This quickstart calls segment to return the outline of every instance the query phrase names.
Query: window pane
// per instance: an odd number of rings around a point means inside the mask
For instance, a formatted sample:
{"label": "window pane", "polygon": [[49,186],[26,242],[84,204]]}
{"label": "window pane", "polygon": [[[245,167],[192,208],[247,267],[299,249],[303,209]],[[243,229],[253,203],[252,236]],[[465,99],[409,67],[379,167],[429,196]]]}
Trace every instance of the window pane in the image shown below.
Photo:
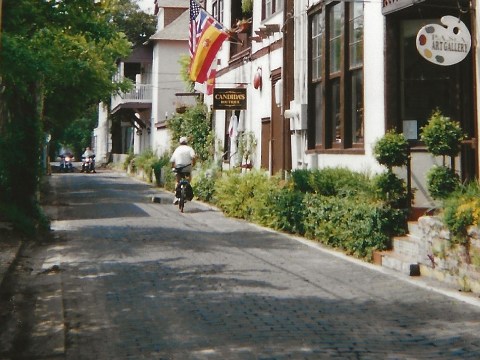
{"label": "window pane", "polygon": [[322,108],[323,98],[322,83],[318,83],[314,85],[315,101],[314,108],[315,106],[315,143],[320,146],[323,142],[322,138],[324,133],[323,128],[323,115]]}
{"label": "window pane", "polygon": [[322,71],[322,65],[323,63],[322,58],[323,54],[322,49],[323,23],[323,18],[320,14],[316,14],[312,19],[312,80],[317,80],[321,79]]}
{"label": "window pane", "polygon": [[458,95],[458,90],[452,85],[456,70],[456,66],[433,66],[421,57],[416,48],[416,35],[418,31],[424,23],[438,23],[438,20],[411,20],[402,22],[401,71],[401,85],[402,89],[401,96],[401,110],[402,120],[417,120],[417,137],[420,128],[426,124],[428,118],[433,110],[438,107],[449,116],[455,107],[455,101]]}
{"label": "window pane", "polygon": [[332,133],[332,143],[342,143],[341,132],[341,123],[342,119],[340,109],[340,78],[335,78],[331,83],[331,96],[330,100],[331,108],[330,117],[330,121]]}
{"label": "window pane", "polygon": [[222,23],[224,22],[224,7],[223,0],[218,0],[218,11],[219,15],[218,20],[221,24]]}
{"label": "window pane", "polygon": [[350,64],[350,68],[361,66],[363,63],[363,3],[352,2],[354,3],[350,3],[349,35]]}
{"label": "window pane", "polygon": [[265,0],[265,12],[266,18],[273,14],[273,6],[272,1],[274,0]]}
{"label": "window pane", "polygon": [[215,19],[219,20],[218,18],[218,14],[217,3],[215,2],[213,2],[212,7],[212,15]]}
{"label": "window pane", "polygon": [[283,5],[284,1],[282,0],[276,0],[276,4],[275,11],[277,12],[283,9]]}
{"label": "window pane", "polygon": [[352,73],[351,84],[351,108],[352,130],[352,143],[363,143],[364,139],[363,116],[363,75],[362,70],[358,70]]}
{"label": "window pane", "polygon": [[330,49],[330,73],[334,73],[340,71],[341,49],[342,30],[343,22],[343,17],[342,4],[338,3],[330,9],[329,17],[330,25],[329,23],[330,35],[329,41]]}

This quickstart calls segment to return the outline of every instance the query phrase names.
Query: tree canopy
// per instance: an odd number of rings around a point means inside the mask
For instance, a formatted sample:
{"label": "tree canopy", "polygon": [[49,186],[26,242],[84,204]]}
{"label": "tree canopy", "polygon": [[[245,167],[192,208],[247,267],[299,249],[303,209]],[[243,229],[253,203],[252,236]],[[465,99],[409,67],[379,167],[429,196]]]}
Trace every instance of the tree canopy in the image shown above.
{"label": "tree canopy", "polygon": [[39,218],[39,210],[35,195],[38,189],[41,160],[41,150],[44,144],[44,133],[67,124],[82,115],[85,110],[102,100],[108,100],[113,92],[126,89],[127,84],[111,82],[116,70],[115,60],[128,55],[132,45],[115,20],[121,17],[121,7],[131,1],[122,0],[3,0],[0,64],[0,219],[5,218],[15,222],[9,214],[20,213],[34,222]]}

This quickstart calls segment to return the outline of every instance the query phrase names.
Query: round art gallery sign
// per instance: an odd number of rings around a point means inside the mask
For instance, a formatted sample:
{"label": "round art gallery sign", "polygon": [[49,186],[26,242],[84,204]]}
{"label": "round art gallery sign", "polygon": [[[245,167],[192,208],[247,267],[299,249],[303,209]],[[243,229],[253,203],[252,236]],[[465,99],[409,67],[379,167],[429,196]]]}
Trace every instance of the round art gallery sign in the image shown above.
{"label": "round art gallery sign", "polygon": [[421,28],[417,35],[416,42],[417,49],[421,56],[433,63],[444,66],[456,64],[462,61],[468,54],[471,48],[471,36],[469,31],[465,24],[455,17],[451,16],[445,16],[440,19],[443,25],[437,24],[428,24]]}

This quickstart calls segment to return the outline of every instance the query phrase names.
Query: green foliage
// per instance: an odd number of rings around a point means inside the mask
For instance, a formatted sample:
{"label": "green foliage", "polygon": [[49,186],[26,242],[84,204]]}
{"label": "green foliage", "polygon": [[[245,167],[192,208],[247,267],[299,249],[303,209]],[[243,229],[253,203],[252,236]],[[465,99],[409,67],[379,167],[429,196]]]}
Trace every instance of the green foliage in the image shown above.
{"label": "green foliage", "polygon": [[395,208],[406,208],[408,199],[408,193],[406,185],[404,180],[399,178],[390,170],[386,172],[375,176],[373,180],[376,191],[378,198],[390,204]]}
{"label": "green foliage", "polygon": [[[153,160],[151,165],[156,178],[157,184],[160,185],[165,185],[160,183],[160,181],[162,177],[162,170],[164,174],[168,171],[170,171],[169,162],[170,164],[170,156],[167,155],[169,154],[163,154],[163,155]],[[162,180],[165,181],[165,179]]]}
{"label": "green foliage", "polygon": [[[0,95],[12,110],[9,114],[8,120],[2,128],[0,123],[0,141],[0,217],[4,217],[12,221],[15,227],[22,231],[28,232],[29,227],[22,223],[23,219],[32,224],[32,228],[39,228],[42,222],[41,213],[38,206],[37,193],[39,187],[41,172],[40,153],[40,144],[43,144],[42,128],[37,110],[33,105],[35,101],[31,98],[26,98],[17,93],[15,88]],[[32,86],[32,92],[35,93],[36,88]]]}
{"label": "green foliage", "polygon": [[443,221],[452,234],[454,240],[464,242],[467,238],[467,231],[470,226],[474,226],[478,227],[480,224],[480,185],[478,181],[475,181],[459,187],[444,200],[443,207]]}
{"label": "green foliage", "polygon": [[141,169],[144,173],[147,180],[150,182],[152,181],[153,169],[154,164],[158,161],[158,158],[154,152],[150,149],[148,149],[143,152],[135,158],[135,164],[137,169]]}
{"label": "green foliage", "polygon": [[460,186],[460,179],[458,175],[451,169],[445,166],[433,166],[427,173],[427,187],[430,194],[434,199],[445,199]]}
{"label": "green foliage", "polygon": [[115,60],[128,54],[131,46],[111,20],[111,9],[105,1],[100,4],[89,0],[65,1],[3,0],[2,45],[0,61],[1,96],[0,133],[0,203],[5,204],[14,203],[25,218],[42,223],[41,215],[38,210],[37,192],[39,188],[41,149],[44,144],[44,131],[56,134],[92,104],[96,104],[103,99],[108,100],[112,92],[120,88],[123,84],[114,84],[111,80],[116,71]]}
{"label": "green foliage", "polygon": [[190,63],[191,61],[190,56],[185,54],[186,55],[181,55],[179,61],[178,61],[181,67],[180,70],[180,75],[182,80],[185,84],[185,87],[186,91],[193,92],[194,88],[195,82],[190,79],[189,69],[190,67]]}
{"label": "green foliage", "polygon": [[304,227],[306,236],[359,257],[371,259],[374,250],[386,249],[390,244],[390,235],[404,233],[405,213],[399,210],[393,209],[380,202],[376,202],[363,197],[333,197],[314,194],[307,194],[304,199],[305,213]]}
{"label": "green foliage", "polygon": [[[386,201],[378,196],[374,181],[364,174],[357,173],[344,169],[329,168],[320,170],[298,170],[293,172],[290,180],[285,183],[275,177],[270,178],[260,171],[253,171],[243,174],[234,171],[226,173],[215,182],[213,201],[228,215],[249,220],[280,230],[303,235],[362,258],[371,259],[374,250],[388,248],[391,235],[405,234],[406,211],[394,208],[391,201]],[[336,178],[338,185],[331,185]],[[324,193],[318,190],[324,188]]]}
{"label": "green foliage", "polygon": [[408,141],[402,133],[397,133],[393,130],[390,130],[379,140],[375,144],[373,150],[374,157],[380,164],[385,166],[389,169],[395,166],[404,166],[408,163],[409,149]]}
{"label": "green foliage", "polygon": [[222,174],[218,169],[207,166],[207,167],[196,172],[192,180],[192,186],[194,190],[195,195],[199,200],[207,202],[212,202],[215,195],[216,189],[216,183]]}
{"label": "green foliage", "polygon": [[303,199],[305,194],[299,191],[286,187],[273,187],[269,193],[265,215],[261,222],[263,225],[271,227],[277,230],[285,231],[291,233],[304,234],[304,208]]}
{"label": "green foliage", "polygon": [[436,109],[432,114],[427,125],[421,128],[421,139],[425,144],[429,152],[436,156],[447,156],[454,157],[459,153],[461,142],[465,137],[465,135],[460,126],[459,122],[453,121],[449,118],[443,115],[440,110]]}
{"label": "green foliage", "polygon": [[127,170],[129,166],[134,166],[135,162],[136,155],[134,154],[133,150],[130,150],[128,154],[127,153],[127,157],[125,160],[123,164],[123,169],[126,170]]}
{"label": "green foliage", "polygon": [[51,138],[55,139],[50,142],[50,146],[55,148],[55,144],[57,144],[56,148],[62,146],[72,150],[78,160],[87,146],[90,146],[92,134],[92,130],[95,126],[98,120],[98,111],[97,106],[92,106],[86,111],[84,115],[72,121],[65,128],[59,129]]}
{"label": "green foliage", "polygon": [[242,0],[242,14],[245,16],[251,16],[253,9],[253,0]]}
{"label": "green foliage", "polygon": [[177,147],[180,137],[187,136],[190,145],[194,149],[198,159],[201,161],[206,161],[211,158],[214,152],[214,134],[211,128],[210,121],[207,117],[207,111],[206,106],[202,104],[199,104],[195,106],[187,108],[186,112],[182,114],[177,114],[167,121],[167,128],[169,129],[172,141],[172,150]]}
{"label": "green foliage", "polygon": [[132,43],[133,47],[143,44],[146,41],[155,33],[157,20],[156,16],[148,14],[142,11],[136,3],[131,0],[117,0],[113,5],[111,9],[113,22],[117,27],[117,29],[125,34],[128,40]]}
{"label": "green foliage", "polygon": [[32,236],[39,232],[43,232],[48,230],[50,226],[50,222],[45,214],[38,204],[33,204],[32,207],[33,211],[29,214],[25,212],[23,207],[12,203],[8,204],[4,203],[0,203],[0,221],[6,221],[11,223],[14,229],[27,235]]}
{"label": "green foliage", "polygon": [[231,171],[226,173],[216,182],[216,189],[214,197],[214,203],[225,212],[229,216],[251,220],[258,218],[258,214],[262,212],[265,205],[264,199],[271,185],[268,178],[264,172],[257,171],[253,171],[243,174]]}
{"label": "green foliage", "polygon": [[170,167],[165,166],[164,169],[164,187],[166,190],[173,191],[175,190],[176,178],[175,174]]}
{"label": "green foliage", "polygon": [[309,192],[329,196],[363,193],[372,193],[373,189],[369,177],[365,174],[354,172],[345,168],[325,168],[320,170],[296,170],[291,172],[292,184],[294,189],[305,193]]}

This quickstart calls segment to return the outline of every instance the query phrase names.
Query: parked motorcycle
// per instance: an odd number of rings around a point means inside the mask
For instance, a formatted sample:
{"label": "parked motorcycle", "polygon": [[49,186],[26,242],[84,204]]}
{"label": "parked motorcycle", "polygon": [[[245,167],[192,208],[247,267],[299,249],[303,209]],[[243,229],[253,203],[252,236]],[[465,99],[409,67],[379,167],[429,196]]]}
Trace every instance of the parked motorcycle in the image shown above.
{"label": "parked motorcycle", "polygon": [[92,156],[84,157],[82,159],[82,167],[81,172],[92,173],[96,173],[95,168],[95,155],[90,155]]}
{"label": "parked motorcycle", "polygon": [[69,154],[63,154],[65,155],[61,155],[60,170],[62,172],[73,172],[74,170],[72,162],[73,161],[73,157]]}

